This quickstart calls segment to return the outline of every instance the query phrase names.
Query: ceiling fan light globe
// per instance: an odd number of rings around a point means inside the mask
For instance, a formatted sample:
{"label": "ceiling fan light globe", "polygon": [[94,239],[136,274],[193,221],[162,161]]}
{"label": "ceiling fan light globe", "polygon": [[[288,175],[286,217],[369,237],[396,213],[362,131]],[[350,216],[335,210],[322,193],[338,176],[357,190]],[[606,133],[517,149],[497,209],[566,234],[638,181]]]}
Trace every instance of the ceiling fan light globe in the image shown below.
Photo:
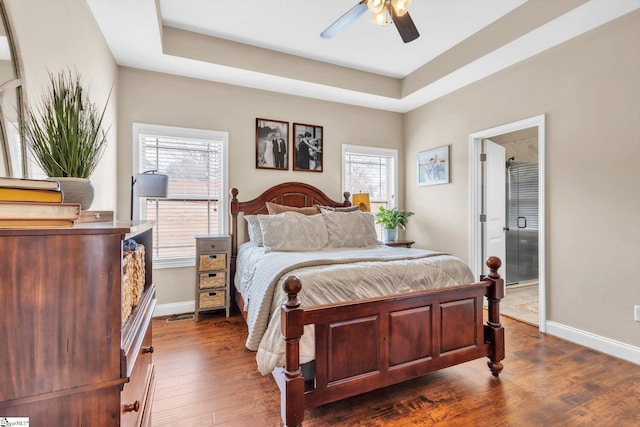
{"label": "ceiling fan light globe", "polygon": [[374,15],[373,16],[371,22],[377,25],[381,25],[383,26],[387,24],[386,9],[381,12]]}
{"label": "ceiling fan light globe", "polygon": [[367,0],[367,6],[368,8],[374,15],[382,12],[385,6],[385,0]]}
{"label": "ceiling fan light globe", "polygon": [[391,4],[396,13],[397,16],[404,16],[408,11],[411,5],[411,0],[391,0]]}

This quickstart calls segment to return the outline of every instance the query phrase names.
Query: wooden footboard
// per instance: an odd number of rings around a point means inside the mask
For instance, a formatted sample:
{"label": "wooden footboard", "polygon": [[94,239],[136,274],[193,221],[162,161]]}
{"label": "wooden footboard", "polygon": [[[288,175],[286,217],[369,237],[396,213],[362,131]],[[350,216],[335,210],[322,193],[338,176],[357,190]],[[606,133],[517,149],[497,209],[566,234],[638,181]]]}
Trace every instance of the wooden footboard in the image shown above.
{"label": "wooden footboard", "polygon": [[[281,307],[282,332],[285,341],[286,357],[284,370],[273,374],[281,389],[281,408],[283,420],[286,426],[300,425],[304,418],[304,409],[325,404],[415,378],[437,370],[483,357],[489,357],[488,365],[493,375],[497,376],[503,369],[501,361],[504,357],[504,331],[499,318],[499,303],[504,294],[504,284],[497,271],[501,265],[500,258],[492,257],[486,262],[491,273],[480,282],[453,288],[418,292],[358,302],[302,309],[298,296],[303,284],[294,276],[287,277],[283,286],[289,300]],[[305,380],[302,375],[299,360],[299,342],[306,324],[315,324],[315,377],[312,388],[305,391]],[[485,295],[488,300],[488,321],[483,325],[483,304]]]}

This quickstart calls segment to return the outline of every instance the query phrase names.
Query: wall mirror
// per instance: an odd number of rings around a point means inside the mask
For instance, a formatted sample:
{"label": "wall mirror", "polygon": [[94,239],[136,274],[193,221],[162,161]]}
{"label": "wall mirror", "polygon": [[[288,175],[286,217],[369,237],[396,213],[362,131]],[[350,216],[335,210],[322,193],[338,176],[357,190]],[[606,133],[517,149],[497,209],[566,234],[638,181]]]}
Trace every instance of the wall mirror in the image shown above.
{"label": "wall mirror", "polygon": [[27,169],[26,146],[21,142],[20,133],[20,124],[23,120],[24,110],[24,104],[21,67],[17,50],[4,0],[0,0],[0,176],[21,177],[28,177]]}

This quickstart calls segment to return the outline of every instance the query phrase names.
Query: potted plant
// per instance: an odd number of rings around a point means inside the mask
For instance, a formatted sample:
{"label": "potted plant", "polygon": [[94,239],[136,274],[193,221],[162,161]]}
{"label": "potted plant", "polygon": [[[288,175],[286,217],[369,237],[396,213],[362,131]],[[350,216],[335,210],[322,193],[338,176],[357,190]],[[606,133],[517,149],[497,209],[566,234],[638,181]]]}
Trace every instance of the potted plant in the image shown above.
{"label": "potted plant", "polygon": [[386,242],[395,241],[398,226],[399,227],[405,230],[407,218],[415,213],[394,208],[388,209],[383,206],[380,206],[378,212],[375,213],[375,221],[383,226],[383,240]]}
{"label": "potted plant", "polygon": [[87,91],[83,88],[80,74],[63,71],[55,75],[50,73],[50,87],[44,92],[40,101],[36,106],[27,110],[23,131],[23,135],[37,163],[49,178],[59,181],[64,195],[64,202],[79,202],[83,210],[88,209],[93,200],[93,187],[89,179],[96,167],[107,145],[107,130],[101,129],[106,106],[100,110],[89,99]]}

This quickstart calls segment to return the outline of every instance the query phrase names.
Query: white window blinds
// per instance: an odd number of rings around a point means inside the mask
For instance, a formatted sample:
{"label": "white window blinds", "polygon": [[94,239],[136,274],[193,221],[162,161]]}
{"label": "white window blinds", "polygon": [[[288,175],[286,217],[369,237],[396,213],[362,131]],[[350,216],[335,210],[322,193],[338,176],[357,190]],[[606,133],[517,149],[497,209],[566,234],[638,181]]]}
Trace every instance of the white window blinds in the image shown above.
{"label": "white window blinds", "polygon": [[396,179],[397,151],[392,149],[382,149],[373,147],[357,146],[345,146],[343,148],[343,183],[344,191],[348,191],[353,194],[359,192],[368,193],[372,204],[372,211],[377,210],[378,205],[393,205],[396,191]]}
{"label": "white window blinds", "polygon": [[[361,192],[369,194],[371,212],[376,213],[380,206],[391,207],[395,206],[395,195],[397,191],[397,150],[373,147],[349,145],[342,145],[342,157],[343,191],[347,191],[353,194]],[[378,227],[378,236],[381,240],[381,227]]]}
{"label": "white window blinds", "polygon": [[195,258],[195,235],[220,234],[225,232],[226,205],[225,188],[225,160],[226,140],[222,138],[204,138],[189,136],[177,136],[175,131],[169,135],[141,130],[139,134],[139,172],[154,170],[169,176],[168,197],[159,199],[145,198],[141,200],[140,218],[155,221],[153,259]]}

